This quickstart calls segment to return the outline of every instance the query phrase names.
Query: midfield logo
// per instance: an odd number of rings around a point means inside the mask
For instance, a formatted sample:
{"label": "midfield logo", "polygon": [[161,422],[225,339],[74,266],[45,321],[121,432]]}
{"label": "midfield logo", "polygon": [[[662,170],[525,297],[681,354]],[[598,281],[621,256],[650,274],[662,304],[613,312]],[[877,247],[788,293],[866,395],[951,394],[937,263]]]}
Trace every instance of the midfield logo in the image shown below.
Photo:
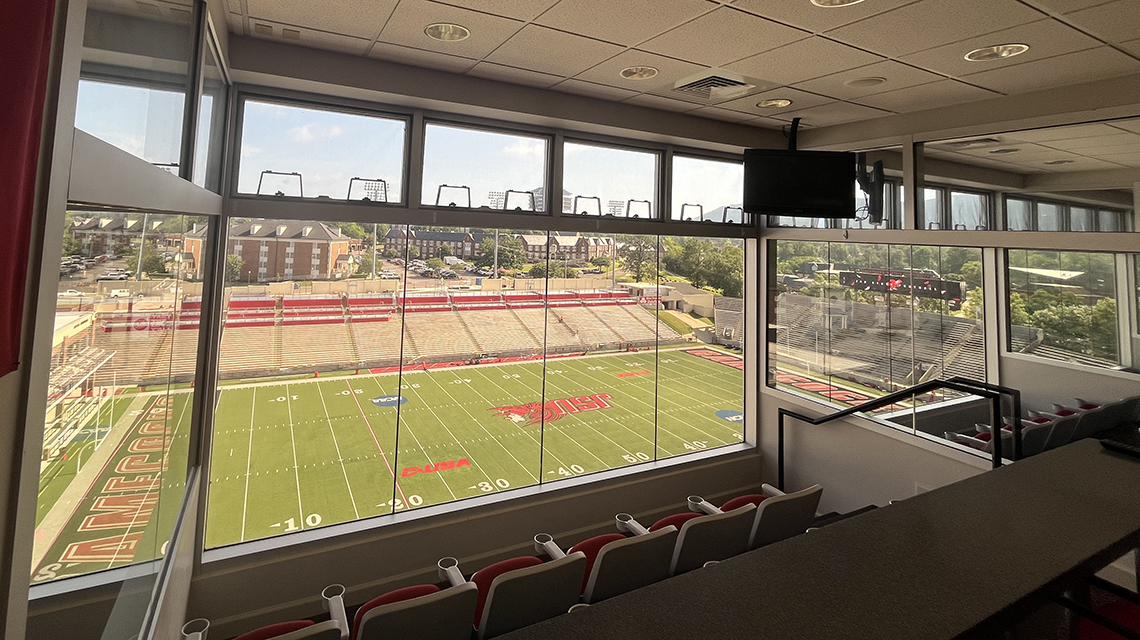
{"label": "midfield logo", "polygon": [[592,395],[552,400],[543,403],[533,402],[513,406],[497,407],[490,409],[498,415],[506,418],[515,423],[523,423],[527,426],[556,421],[564,415],[603,409],[607,409],[611,406],[607,401],[612,399],[611,394],[596,394]]}

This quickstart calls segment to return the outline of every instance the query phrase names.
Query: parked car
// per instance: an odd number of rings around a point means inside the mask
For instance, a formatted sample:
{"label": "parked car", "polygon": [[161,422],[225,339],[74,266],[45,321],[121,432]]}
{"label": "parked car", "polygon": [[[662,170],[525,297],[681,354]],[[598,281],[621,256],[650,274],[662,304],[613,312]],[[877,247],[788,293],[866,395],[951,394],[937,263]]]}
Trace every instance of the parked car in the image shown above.
{"label": "parked car", "polygon": [[124,281],[128,279],[130,275],[125,272],[115,272],[109,271],[103,274],[102,274],[95,279],[98,281]]}
{"label": "parked car", "polygon": [[131,297],[131,291],[128,289],[113,289],[109,292],[108,297],[113,298],[127,298]]}
{"label": "parked car", "polygon": [[444,270],[439,273],[441,278],[446,279],[458,279],[458,274],[451,270]]}
{"label": "parked car", "polygon": [[56,295],[59,297],[81,297],[85,295],[83,292],[73,289],[68,289],[68,290],[60,292]]}

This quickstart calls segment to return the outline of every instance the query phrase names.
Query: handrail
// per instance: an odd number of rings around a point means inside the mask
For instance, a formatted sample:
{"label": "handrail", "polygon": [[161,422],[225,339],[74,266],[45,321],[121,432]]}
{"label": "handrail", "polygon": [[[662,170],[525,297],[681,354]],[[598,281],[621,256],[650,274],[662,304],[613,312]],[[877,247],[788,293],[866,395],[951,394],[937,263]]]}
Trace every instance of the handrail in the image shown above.
{"label": "handrail", "polygon": [[1002,467],[1001,418],[1002,414],[1001,395],[1010,395],[1013,400],[1014,418],[1013,422],[1014,460],[1019,459],[1021,454],[1020,394],[1019,390],[960,377],[955,377],[947,380],[935,379],[905,388],[865,403],[815,418],[781,407],[778,411],[778,489],[784,490],[784,464],[785,416],[813,425],[818,425],[851,415],[885,407],[905,398],[938,389],[949,389],[989,399],[991,406],[991,416],[998,424],[993,430],[992,468]]}

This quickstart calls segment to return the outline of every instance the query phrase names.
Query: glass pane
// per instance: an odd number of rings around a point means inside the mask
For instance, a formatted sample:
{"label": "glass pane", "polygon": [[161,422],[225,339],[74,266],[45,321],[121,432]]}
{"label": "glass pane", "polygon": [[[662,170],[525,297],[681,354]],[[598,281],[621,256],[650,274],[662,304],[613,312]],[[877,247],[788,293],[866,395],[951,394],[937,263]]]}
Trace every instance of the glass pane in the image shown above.
{"label": "glass pane", "polygon": [[738,224],[742,222],[743,165],[739,163],[673,156],[673,169],[672,219],[720,222]]}
{"label": "glass pane", "polygon": [[951,191],[951,220],[953,229],[962,230],[984,230],[988,228],[988,198],[981,194],[967,193]]}
{"label": "glass pane", "polygon": [[564,146],[564,177],[563,212],[584,215],[610,215],[620,217],[652,218],[657,215],[656,192],[657,153],[630,150],[568,142]]}
{"label": "glass pane", "polygon": [[225,129],[225,115],[227,104],[228,88],[219,69],[212,45],[204,47],[203,60],[203,90],[200,103],[193,178],[194,183],[215,192],[220,192],[222,157]]}
{"label": "glass pane", "polygon": [[888,182],[883,184],[883,203],[884,209],[882,222],[878,224],[872,224],[868,216],[868,212],[864,209],[868,204],[867,194],[857,186],[855,192],[857,217],[853,219],[842,219],[838,220],[840,228],[863,229],[885,229],[894,227],[893,222],[896,218],[896,213],[892,209],[892,184]]}
{"label": "glass pane", "polygon": [[1069,230],[1074,232],[1095,231],[1095,211],[1088,208],[1073,206],[1069,206]]}
{"label": "glass pane", "polygon": [[104,141],[174,174],[179,175],[189,66],[193,51],[192,8],[188,2],[155,4],[93,3],[88,7],[75,122],[76,127]]}
{"label": "glass pane", "polygon": [[942,190],[933,188],[925,188],[922,216],[924,223],[921,228],[937,230],[943,228]]}
{"label": "glass pane", "polygon": [[199,324],[200,266],[205,219],[178,215],[69,211],[63,244],[50,375],[32,567],[33,584],[160,558],[170,534],[184,492]]}
{"label": "glass pane", "polygon": [[[650,299],[637,306],[624,306],[631,312],[645,309],[657,312],[657,456],[667,457],[739,442],[744,438],[744,370],[745,311],[743,291],[744,241],[713,238],[663,237],[662,278],[659,284],[659,301]],[[651,381],[631,378],[632,383],[647,388]],[[652,361],[642,361],[646,369],[651,369]]]}
{"label": "glass pane", "polygon": [[1040,202],[1037,205],[1037,230],[1042,231],[1060,231],[1062,227],[1063,206],[1056,204]]}
{"label": "glass pane", "polygon": [[1112,367],[1119,365],[1117,310],[1113,254],[1030,250],[1008,250],[1008,276],[1010,287],[1009,312],[1011,327],[1011,350],[1093,366]]}
{"label": "glass pane", "polygon": [[544,211],[546,163],[548,148],[546,138],[514,135],[428,123],[426,128],[423,189],[421,204],[448,207],[501,209],[527,211]]}
{"label": "glass pane", "polygon": [[250,100],[244,103],[238,183],[238,193],[300,197],[321,197],[395,203],[402,202],[406,129],[405,120]]}
{"label": "glass pane", "polygon": [[1098,230],[1104,232],[1119,232],[1124,230],[1122,224],[1123,216],[1122,212],[1101,210],[1098,213]]}
{"label": "glass pane", "polygon": [[1006,228],[1013,231],[1032,230],[1032,203],[1024,200],[1010,199],[1006,199]]}

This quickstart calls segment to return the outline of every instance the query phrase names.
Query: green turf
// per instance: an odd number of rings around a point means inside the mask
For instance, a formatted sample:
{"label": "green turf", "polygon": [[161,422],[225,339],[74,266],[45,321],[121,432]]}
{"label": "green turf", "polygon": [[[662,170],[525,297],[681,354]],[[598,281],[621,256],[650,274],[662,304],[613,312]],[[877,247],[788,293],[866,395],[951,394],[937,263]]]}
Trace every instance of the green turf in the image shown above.
{"label": "green turf", "polygon": [[[743,374],[739,369],[684,353],[704,344],[677,349],[510,364],[461,367],[413,373],[260,380],[222,386],[217,403],[208,494],[206,546],[211,548],[492,493],[740,442],[743,425],[715,415],[718,410],[743,411]],[[124,416],[119,427],[130,429],[35,570],[34,583],[160,557],[183,496],[193,392],[180,390],[167,396],[151,393],[141,414]],[[80,526],[100,496],[111,477],[136,478],[114,470],[138,438],[145,418],[168,402],[164,434],[168,463],[160,483],[133,494],[160,493],[154,512],[125,528],[93,531]],[[494,408],[608,393],[607,408],[565,413],[543,425],[512,421]],[[109,558],[75,562],[62,561],[68,545],[93,540],[127,540],[133,534],[131,546]],[[407,402],[398,406],[378,406],[371,401],[382,396],[403,396]],[[43,485],[62,492],[63,479]],[[457,466],[432,472],[436,465],[451,461]],[[45,514],[55,500],[41,500]]]}

